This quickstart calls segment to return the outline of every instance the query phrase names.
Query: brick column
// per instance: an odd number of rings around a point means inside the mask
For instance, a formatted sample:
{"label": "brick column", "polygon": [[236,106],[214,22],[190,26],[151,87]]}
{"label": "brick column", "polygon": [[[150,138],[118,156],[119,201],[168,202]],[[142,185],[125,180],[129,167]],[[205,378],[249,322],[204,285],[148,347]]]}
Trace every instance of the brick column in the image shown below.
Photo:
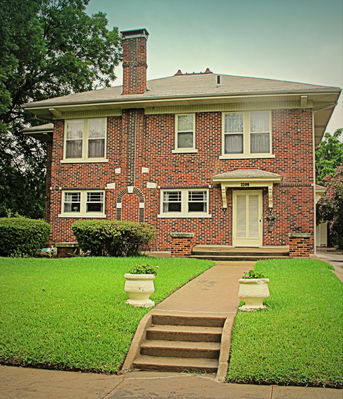
{"label": "brick column", "polygon": [[289,233],[289,256],[292,257],[309,257],[310,253],[312,252],[311,235],[310,233]]}
{"label": "brick column", "polygon": [[171,256],[174,257],[182,257],[191,255],[192,250],[193,246],[194,233],[184,232],[177,232],[175,233],[170,233],[171,239],[172,237],[171,250]]}

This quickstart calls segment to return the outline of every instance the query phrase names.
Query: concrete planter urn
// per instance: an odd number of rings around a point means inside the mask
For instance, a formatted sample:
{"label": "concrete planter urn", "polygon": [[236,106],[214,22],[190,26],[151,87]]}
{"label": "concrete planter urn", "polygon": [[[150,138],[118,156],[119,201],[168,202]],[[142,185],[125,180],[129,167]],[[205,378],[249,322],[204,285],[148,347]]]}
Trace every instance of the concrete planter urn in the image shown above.
{"label": "concrete planter urn", "polygon": [[145,307],[147,308],[152,307],[156,304],[149,297],[155,290],[154,284],[154,280],[156,276],[156,271],[154,266],[146,265],[139,265],[131,269],[129,273],[126,273],[124,276],[126,280],[124,290],[127,294],[129,299],[125,302],[128,304],[137,307]]}
{"label": "concrete planter urn", "polygon": [[269,279],[251,270],[251,271],[244,273],[243,277],[239,281],[239,297],[241,301],[245,302],[244,306],[239,307],[240,310],[245,311],[251,311],[259,309],[263,309],[267,307],[263,303],[264,300],[270,296],[269,287],[268,288]]}

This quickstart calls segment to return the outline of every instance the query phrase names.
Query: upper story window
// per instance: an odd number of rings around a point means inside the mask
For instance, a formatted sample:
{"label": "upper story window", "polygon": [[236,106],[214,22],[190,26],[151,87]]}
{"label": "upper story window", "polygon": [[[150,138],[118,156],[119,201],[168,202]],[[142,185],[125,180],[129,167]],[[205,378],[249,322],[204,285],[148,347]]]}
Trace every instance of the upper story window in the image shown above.
{"label": "upper story window", "polygon": [[173,151],[174,153],[187,152],[197,152],[195,145],[195,114],[177,114],[175,117],[175,148]]}
{"label": "upper story window", "polygon": [[104,204],[105,198],[104,191],[83,191],[85,190],[80,191],[74,190],[76,191],[62,191],[62,211],[60,216],[79,217],[105,217],[105,209]]}
{"label": "upper story window", "polygon": [[209,197],[207,189],[174,189],[170,190],[161,190],[161,212],[160,217],[187,217],[191,218],[198,217],[211,217],[208,212],[209,207],[208,204]]}
{"label": "upper story window", "polygon": [[89,162],[105,161],[106,151],[106,118],[96,118],[92,119],[72,120],[65,120],[65,130],[64,161],[77,162],[84,162],[91,161]]}
{"label": "upper story window", "polygon": [[253,158],[274,157],[271,152],[271,112],[267,111],[255,111],[251,112],[232,112],[223,114],[223,153],[221,158]]}

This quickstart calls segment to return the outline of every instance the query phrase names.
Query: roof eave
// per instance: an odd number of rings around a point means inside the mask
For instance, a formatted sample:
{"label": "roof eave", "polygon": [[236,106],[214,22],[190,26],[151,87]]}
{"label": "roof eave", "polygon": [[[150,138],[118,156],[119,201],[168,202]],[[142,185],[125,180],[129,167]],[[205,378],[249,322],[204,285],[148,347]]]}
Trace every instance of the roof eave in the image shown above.
{"label": "roof eave", "polygon": [[241,182],[249,182],[253,181],[258,182],[272,182],[277,183],[282,181],[282,176],[276,176],[274,177],[240,177],[230,178],[221,177],[223,178],[217,177],[219,178],[214,177],[213,180],[214,182],[219,183]]}
{"label": "roof eave", "polygon": [[116,98],[112,100],[100,100],[96,101],[92,100],[80,101],[75,102],[71,101],[62,103],[60,102],[50,102],[45,105],[36,105],[38,102],[33,102],[24,104],[24,109],[29,110],[42,109],[46,109],[55,107],[74,106],[92,105],[113,104],[122,105],[140,103],[149,103],[161,101],[176,100],[190,100],[213,99],[211,100],[226,98],[236,98],[268,96],[292,95],[296,96],[303,95],[312,95],[335,94],[339,95],[341,91],[341,88],[329,87],[324,89],[291,91],[268,91],[258,92],[220,93],[184,95],[173,95],[149,97],[134,97],[130,98],[126,97],[122,98]]}

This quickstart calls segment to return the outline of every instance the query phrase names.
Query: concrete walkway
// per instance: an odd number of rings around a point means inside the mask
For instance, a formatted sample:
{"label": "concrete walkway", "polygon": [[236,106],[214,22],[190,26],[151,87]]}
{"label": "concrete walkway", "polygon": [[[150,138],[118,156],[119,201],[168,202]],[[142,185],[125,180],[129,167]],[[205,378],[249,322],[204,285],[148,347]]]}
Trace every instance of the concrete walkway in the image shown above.
{"label": "concrete walkway", "polygon": [[216,262],[215,266],[191,281],[155,307],[154,311],[158,312],[165,311],[169,313],[174,312],[178,313],[189,312],[193,314],[222,314],[226,315],[231,314],[235,314],[239,303],[238,292],[239,285],[238,280],[242,276],[243,272],[253,268],[256,262]]}
{"label": "concrete walkway", "polygon": [[[0,399],[141,399],[248,399],[342,399],[342,391],[333,389],[226,384],[216,382],[213,376],[177,373],[164,373],[139,371],[116,376],[97,374],[46,370],[14,367],[0,366]],[[217,262],[215,266],[190,282],[157,306],[155,310],[159,312],[167,312],[207,314],[223,314],[234,317],[239,302],[238,295],[238,280],[243,272],[253,267],[254,262]]]}

